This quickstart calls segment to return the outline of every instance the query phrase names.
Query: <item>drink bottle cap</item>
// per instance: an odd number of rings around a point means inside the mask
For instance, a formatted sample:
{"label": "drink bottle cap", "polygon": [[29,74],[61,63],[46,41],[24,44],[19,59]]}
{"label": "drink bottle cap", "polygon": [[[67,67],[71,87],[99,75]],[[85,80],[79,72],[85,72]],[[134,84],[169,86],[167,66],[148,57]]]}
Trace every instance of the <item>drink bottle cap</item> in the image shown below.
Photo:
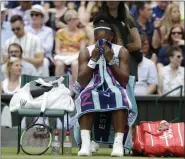
{"label": "drink bottle cap", "polygon": [[59,136],[59,131],[56,131],[55,134],[57,136]]}
{"label": "drink bottle cap", "polygon": [[70,134],[70,132],[68,131],[66,131],[66,135],[69,136]]}

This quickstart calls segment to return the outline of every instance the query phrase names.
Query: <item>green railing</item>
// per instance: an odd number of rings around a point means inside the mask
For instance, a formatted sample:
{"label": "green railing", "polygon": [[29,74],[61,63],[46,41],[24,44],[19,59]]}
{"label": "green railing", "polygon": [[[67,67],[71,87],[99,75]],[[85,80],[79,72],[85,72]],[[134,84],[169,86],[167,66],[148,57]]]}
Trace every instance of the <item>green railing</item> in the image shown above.
{"label": "green railing", "polygon": [[[138,116],[136,120],[135,124],[139,124],[141,120],[142,121],[150,121],[163,120],[172,121],[177,118],[178,118],[179,121],[184,121],[185,119],[185,100],[182,96],[182,93],[179,97],[167,96],[163,97],[163,96],[154,95],[144,96],[136,96],[136,99],[138,107]],[[1,98],[2,102],[6,103],[8,105],[10,100],[12,96],[7,96],[2,95]],[[17,115],[15,111],[13,114],[12,112],[12,118],[13,126],[17,126]],[[158,111],[155,110],[158,109]]]}
{"label": "green railing", "polygon": [[156,115],[157,118],[155,119],[158,120],[158,114],[159,110],[158,109],[158,105],[159,101],[164,99],[165,98],[171,93],[175,91],[180,89],[180,97],[178,109],[178,114],[176,118],[169,122],[172,122],[179,121],[177,122],[181,121],[181,117],[182,105],[182,92],[183,86],[181,85],[177,87],[161,96],[156,98],[155,102],[156,108],[156,113],[155,111]]}

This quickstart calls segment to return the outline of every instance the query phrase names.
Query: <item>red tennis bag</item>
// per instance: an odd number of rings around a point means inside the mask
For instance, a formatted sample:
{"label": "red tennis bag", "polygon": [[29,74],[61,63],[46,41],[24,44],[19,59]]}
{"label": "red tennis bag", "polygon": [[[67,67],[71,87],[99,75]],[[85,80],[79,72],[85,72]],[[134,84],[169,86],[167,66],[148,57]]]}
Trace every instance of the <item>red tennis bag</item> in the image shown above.
{"label": "red tennis bag", "polygon": [[185,156],[184,147],[184,123],[168,123],[167,121],[161,120],[163,121],[149,122],[141,122],[140,125],[136,126],[134,133],[133,140],[133,148],[136,152],[149,156],[166,156],[171,155],[175,156],[184,157]]}

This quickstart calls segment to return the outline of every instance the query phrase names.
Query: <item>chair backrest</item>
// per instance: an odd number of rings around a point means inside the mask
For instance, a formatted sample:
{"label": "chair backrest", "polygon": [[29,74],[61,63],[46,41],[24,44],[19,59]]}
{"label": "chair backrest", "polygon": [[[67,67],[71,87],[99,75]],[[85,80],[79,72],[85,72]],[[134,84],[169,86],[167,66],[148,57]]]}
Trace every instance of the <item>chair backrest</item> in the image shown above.
{"label": "chair backrest", "polygon": [[[38,76],[24,75],[22,75],[21,78],[21,86],[22,88],[25,84],[30,82],[39,78],[46,79],[46,81],[50,81],[48,80],[55,78],[53,79],[57,78],[55,79],[61,78],[57,76],[44,77]],[[65,75],[63,76],[64,78],[63,84],[68,88],[69,88],[69,75]]]}

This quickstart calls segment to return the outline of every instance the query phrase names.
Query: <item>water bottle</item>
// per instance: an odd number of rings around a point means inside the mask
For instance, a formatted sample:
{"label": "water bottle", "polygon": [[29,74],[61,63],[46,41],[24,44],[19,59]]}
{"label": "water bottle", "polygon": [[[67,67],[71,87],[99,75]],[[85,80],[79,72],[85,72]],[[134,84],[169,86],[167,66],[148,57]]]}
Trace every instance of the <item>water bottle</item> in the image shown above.
{"label": "water bottle", "polygon": [[66,155],[72,155],[72,141],[70,136],[70,132],[68,131],[66,131],[66,136],[64,142],[63,148],[64,148],[63,154]]}
{"label": "water bottle", "polygon": [[61,143],[59,141],[59,131],[56,131],[55,134],[55,136],[52,142],[51,147],[51,155],[56,156],[60,155],[60,151]]}

